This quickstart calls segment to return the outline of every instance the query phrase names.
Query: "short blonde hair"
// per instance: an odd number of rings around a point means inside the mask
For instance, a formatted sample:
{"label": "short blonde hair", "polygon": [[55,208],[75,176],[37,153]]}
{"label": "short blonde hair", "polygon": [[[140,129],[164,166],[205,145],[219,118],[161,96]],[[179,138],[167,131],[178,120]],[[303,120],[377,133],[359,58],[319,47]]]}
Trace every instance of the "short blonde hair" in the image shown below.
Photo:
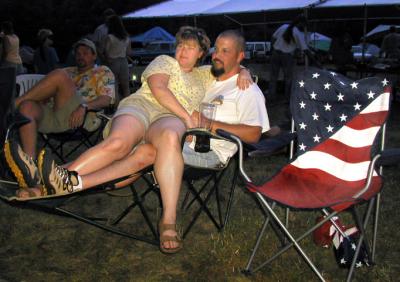
{"label": "short blonde hair", "polygon": [[211,43],[209,38],[204,30],[200,28],[189,26],[182,26],[179,30],[176,35],[176,44],[178,44],[182,42],[182,41],[191,40],[196,40],[203,52],[203,56],[199,59],[202,60],[208,53],[210,46]]}

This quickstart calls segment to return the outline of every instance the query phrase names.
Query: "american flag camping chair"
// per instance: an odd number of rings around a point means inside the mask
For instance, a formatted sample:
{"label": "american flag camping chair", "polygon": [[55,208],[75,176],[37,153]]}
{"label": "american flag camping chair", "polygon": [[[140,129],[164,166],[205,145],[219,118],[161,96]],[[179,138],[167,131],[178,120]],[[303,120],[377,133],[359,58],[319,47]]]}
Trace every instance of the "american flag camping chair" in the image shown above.
{"label": "american flag camping chair", "polygon": [[[356,265],[360,263],[357,259],[360,249],[366,245],[365,228],[371,213],[376,196],[382,188],[380,169],[375,163],[378,159],[383,148],[376,145],[383,142],[385,125],[390,105],[390,92],[389,83],[386,79],[370,78],[354,81],[335,73],[314,68],[310,68],[297,74],[293,82],[290,107],[297,136],[296,155],[281,170],[262,185],[255,185],[242,169],[242,160],[239,161],[239,169],[247,184],[247,188],[254,193],[266,212],[266,219],[258,237],[256,245],[245,269],[244,273],[252,273],[266,265],[293,246],[314,272],[320,280],[324,280],[322,275],[299,245],[299,241],[330,220],[342,235],[347,236],[337,225],[332,217],[347,209],[354,210],[355,219],[360,235],[347,277],[350,281]],[[302,235],[295,239],[273,210],[275,203],[298,211],[311,210],[321,210],[325,218]],[[279,226],[287,240],[286,245],[267,261],[253,268],[253,261],[267,225],[271,222]],[[365,201],[369,202],[363,222],[360,221],[354,206]],[[235,140],[241,145],[238,137],[230,136]]]}

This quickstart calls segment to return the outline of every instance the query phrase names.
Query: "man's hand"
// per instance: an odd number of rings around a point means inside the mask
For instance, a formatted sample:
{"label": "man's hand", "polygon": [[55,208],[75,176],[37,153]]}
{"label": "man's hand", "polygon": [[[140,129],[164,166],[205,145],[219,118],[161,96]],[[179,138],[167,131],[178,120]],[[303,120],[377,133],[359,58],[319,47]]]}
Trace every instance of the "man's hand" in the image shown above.
{"label": "man's hand", "polygon": [[86,112],[86,109],[80,105],[79,104],[78,108],[73,111],[70,116],[69,120],[69,124],[70,128],[74,129],[82,125],[83,124]]}

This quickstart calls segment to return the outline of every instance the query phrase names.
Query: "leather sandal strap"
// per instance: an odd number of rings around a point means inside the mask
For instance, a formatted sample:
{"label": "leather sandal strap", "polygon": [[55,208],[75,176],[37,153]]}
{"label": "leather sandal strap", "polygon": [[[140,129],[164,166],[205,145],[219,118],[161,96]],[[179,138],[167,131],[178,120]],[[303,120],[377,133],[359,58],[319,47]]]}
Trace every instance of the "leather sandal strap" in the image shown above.
{"label": "leather sandal strap", "polygon": [[162,234],[166,231],[170,230],[172,231],[176,231],[176,224],[166,224],[160,223],[159,226],[159,233]]}
{"label": "leather sandal strap", "polygon": [[170,241],[177,242],[179,243],[182,242],[179,236],[177,235],[173,236],[169,235],[161,235],[160,238],[160,242],[163,243]]}

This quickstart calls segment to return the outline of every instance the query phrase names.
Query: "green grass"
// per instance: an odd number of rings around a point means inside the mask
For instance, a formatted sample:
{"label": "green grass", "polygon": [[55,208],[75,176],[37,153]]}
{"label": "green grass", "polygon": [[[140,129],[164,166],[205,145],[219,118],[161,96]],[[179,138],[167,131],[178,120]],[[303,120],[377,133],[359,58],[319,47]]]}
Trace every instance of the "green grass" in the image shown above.
{"label": "green grass", "polygon": [[[69,218],[22,206],[0,202],[0,224],[1,228],[0,245],[0,281],[211,281],[316,281],[315,277],[304,262],[294,250],[290,250],[270,265],[250,276],[246,276],[241,273],[246,264],[254,243],[259,228],[264,220],[261,213],[250,194],[243,189],[243,184],[240,180],[234,200],[233,210],[229,224],[223,232],[217,232],[204,213],[184,241],[184,248],[180,253],[170,256],[161,254],[157,247],[130,239],[120,237]],[[398,230],[400,223],[397,210],[400,197],[397,187],[400,179],[398,167],[384,170],[385,182],[382,200],[376,266],[356,270],[355,281],[396,281],[400,272],[400,244],[398,238]],[[340,269],[335,262],[332,248],[325,249],[315,246],[310,237],[301,242],[312,259],[323,272],[324,277],[330,281],[342,281],[346,275],[346,270]],[[82,197],[78,201],[71,203],[72,208],[104,216],[111,214],[129,203],[125,197],[112,197],[103,194],[90,197]],[[255,182],[261,182],[273,174],[286,160],[285,154],[281,154],[261,160],[247,160],[246,169]],[[306,213],[290,213],[290,228],[296,233],[306,228],[307,224],[313,223],[318,215],[312,212]],[[399,144],[400,137],[398,108],[396,104],[389,125],[389,148]],[[279,244],[272,231],[267,233],[256,261],[271,255]],[[123,224],[127,229],[145,232],[142,219],[133,212]],[[155,223],[160,214],[156,198],[151,195],[146,202]],[[182,225],[186,225],[191,215],[179,213],[179,218]],[[222,192],[226,204],[227,193],[226,188]],[[342,216],[344,223],[349,224],[347,216]],[[227,187],[229,182],[226,178],[223,183],[223,187]],[[270,111],[271,119],[275,119],[273,111]]]}

